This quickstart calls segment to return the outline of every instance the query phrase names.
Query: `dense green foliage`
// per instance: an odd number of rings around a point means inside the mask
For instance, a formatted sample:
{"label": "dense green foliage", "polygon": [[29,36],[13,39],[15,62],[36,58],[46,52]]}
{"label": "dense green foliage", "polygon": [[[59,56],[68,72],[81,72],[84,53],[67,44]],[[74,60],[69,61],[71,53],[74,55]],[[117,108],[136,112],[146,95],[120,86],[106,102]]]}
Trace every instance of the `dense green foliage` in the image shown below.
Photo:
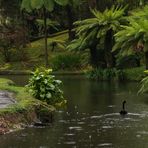
{"label": "dense green foliage", "polygon": [[34,75],[30,78],[29,83],[26,87],[27,87],[28,91],[37,99],[41,100],[48,103],[49,104],[55,104],[60,102],[64,100],[63,93],[60,88],[60,86],[62,82],[60,80],[56,80],[54,76],[50,74],[52,70],[50,69],[42,71],[39,71],[38,69],[32,74]]}
{"label": "dense green foliage", "polygon": [[115,69],[115,68],[111,69],[95,69],[86,73],[87,77],[91,79],[98,80],[121,80],[119,81],[125,80],[125,75],[124,71]]}
{"label": "dense green foliage", "polygon": [[[132,67],[139,67],[144,65],[148,68],[148,12],[147,0],[124,0],[99,0],[101,1],[93,0],[79,0],[33,0],[18,0],[11,6],[17,10],[23,10],[17,14],[15,10],[8,6],[9,2],[1,0],[1,7],[0,5],[1,14],[0,29],[3,31],[0,34],[0,45],[1,43],[0,52],[0,60],[3,66],[0,68],[8,67],[4,64],[9,65],[8,69],[17,69],[16,67],[23,69],[34,69],[43,66],[43,58],[46,62],[45,67],[51,66],[55,70],[68,70],[77,71],[92,68],[95,74],[93,75],[103,75],[96,79],[110,79],[119,75],[123,76],[127,71],[124,69],[130,68],[131,76],[129,75],[126,77],[133,77],[132,70],[134,74],[135,68]],[[62,31],[56,36],[54,35],[48,39],[49,34],[59,31],[58,30]],[[45,40],[39,40],[35,42],[29,43],[30,40],[32,40],[43,38],[44,36]],[[142,75],[135,74],[136,79],[140,79]],[[13,12],[14,17],[9,11]],[[130,4],[127,7],[126,4]],[[21,64],[17,64],[21,62]]]}
{"label": "dense green foliage", "polygon": [[114,40],[113,35],[117,32],[120,27],[121,22],[124,14],[125,8],[119,7],[113,7],[110,9],[106,9],[103,13],[99,11],[95,10],[92,10],[92,14],[94,15],[94,18],[87,19],[80,21],[75,22],[76,27],[77,39],[73,40],[69,46],[67,48],[71,50],[84,50],[88,48],[90,49],[91,57],[91,64],[95,67],[99,67],[99,59],[97,55],[97,47],[103,49],[104,51],[104,58],[106,63],[106,67],[110,68],[113,67],[113,56],[111,52]]}
{"label": "dense green foliage", "polygon": [[55,6],[55,2],[56,3],[60,5],[66,5],[68,2],[68,0],[23,0],[22,3],[21,8],[24,9],[25,9],[29,12],[30,12],[34,9],[40,9],[44,7],[45,8],[49,11],[53,11]]}
{"label": "dense green foliage", "polygon": [[148,56],[147,58],[148,46],[148,10],[148,6],[146,5],[145,7],[137,12],[137,11],[132,12],[132,15],[127,18],[127,19],[129,23],[126,25],[122,26],[122,29],[118,32],[117,32],[115,36],[116,38],[116,43],[114,46],[114,47],[113,51],[120,50],[119,53],[119,54],[123,56],[127,56],[133,54],[143,52],[145,53],[146,67],[147,69],[148,67],[148,62],[147,64]]}
{"label": "dense green foliage", "polygon": [[145,77],[144,71],[144,67],[137,67],[139,68],[135,68],[121,69],[123,70],[112,68],[114,69],[97,69],[91,70],[87,72],[86,73],[87,77],[94,80],[115,80],[124,81],[122,80],[129,81],[139,81]]}

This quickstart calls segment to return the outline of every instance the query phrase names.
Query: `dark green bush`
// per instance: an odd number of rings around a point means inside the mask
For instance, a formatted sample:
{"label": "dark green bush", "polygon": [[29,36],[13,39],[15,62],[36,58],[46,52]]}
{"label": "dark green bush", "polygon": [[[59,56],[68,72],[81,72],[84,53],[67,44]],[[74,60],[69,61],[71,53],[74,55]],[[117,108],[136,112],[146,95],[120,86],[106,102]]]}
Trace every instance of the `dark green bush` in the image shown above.
{"label": "dark green bush", "polygon": [[60,102],[64,100],[63,93],[60,88],[60,86],[62,82],[59,80],[55,80],[55,76],[51,75],[51,69],[42,71],[40,71],[37,69],[34,73],[33,71],[33,75],[30,79],[29,82],[30,83],[26,86],[29,91],[35,98],[40,100],[43,101],[47,102],[49,104],[55,104]]}
{"label": "dark green bush", "polygon": [[114,69],[116,68],[108,69],[100,69],[102,68],[94,69],[92,70],[87,72],[86,75],[89,79],[100,80],[112,80],[114,79],[122,81],[123,80],[138,81],[143,80],[141,79],[145,77],[144,71],[143,73],[144,69],[144,67],[137,67],[137,68],[121,69]]}
{"label": "dark green bush", "polygon": [[109,68],[111,69],[107,68],[109,69],[104,69],[103,72],[103,76],[104,80],[110,80],[115,78],[116,76],[116,71],[117,73],[116,69],[112,68],[114,69]]}
{"label": "dark green bush", "polygon": [[81,68],[81,60],[80,55],[75,54],[71,53],[69,53],[67,54],[59,55],[55,57],[51,60],[51,66],[53,69],[54,70],[76,70]]}
{"label": "dark green bush", "polygon": [[86,74],[88,78],[96,80],[111,80],[115,79],[120,80],[124,80],[125,78],[125,74],[123,70],[118,70],[114,68],[107,69],[103,69],[99,68],[98,69],[94,69],[88,72],[86,73],[88,74]]}
{"label": "dark green bush", "polygon": [[86,75],[89,79],[98,80],[103,80],[103,69],[97,68],[99,69],[94,69],[90,71],[87,72]]}
{"label": "dark green bush", "polygon": [[119,70],[121,69],[117,70],[116,71],[116,76],[119,81],[127,80],[126,79],[126,75],[124,70]]}

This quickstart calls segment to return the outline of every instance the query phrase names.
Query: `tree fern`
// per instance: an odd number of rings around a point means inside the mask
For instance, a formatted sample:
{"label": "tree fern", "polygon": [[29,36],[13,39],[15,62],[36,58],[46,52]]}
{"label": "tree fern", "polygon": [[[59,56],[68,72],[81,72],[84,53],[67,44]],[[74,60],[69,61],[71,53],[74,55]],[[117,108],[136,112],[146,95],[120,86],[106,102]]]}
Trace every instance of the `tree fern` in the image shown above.
{"label": "tree fern", "polygon": [[[102,12],[95,10],[91,10],[92,13],[94,17],[80,21],[74,22],[77,39],[71,42],[71,43],[67,48],[71,50],[84,50],[88,48],[93,50],[93,48],[95,49],[97,45],[103,45],[103,48],[106,43],[105,37],[106,38],[109,31],[113,32],[113,34],[119,29],[121,21],[123,17],[126,7],[122,8],[123,7],[117,7],[113,6],[110,10],[108,9],[107,9],[103,12]],[[111,36],[110,39],[113,40],[113,36]],[[108,50],[109,51],[111,49],[106,49],[104,48],[104,50]]]}
{"label": "tree fern", "polygon": [[[123,55],[124,56],[131,54],[133,54],[139,52],[143,52],[147,53],[148,51],[148,9],[147,11],[148,6],[148,5],[142,9],[137,12],[135,12],[135,11],[131,13],[133,15],[128,17],[130,18],[126,19],[130,22],[127,25],[121,26],[122,28],[120,31],[115,34],[116,43],[112,51],[120,50],[119,54]],[[146,54],[145,53],[146,59],[147,62],[148,58]],[[146,68],[148,68],[148,64],[146,61]]]}

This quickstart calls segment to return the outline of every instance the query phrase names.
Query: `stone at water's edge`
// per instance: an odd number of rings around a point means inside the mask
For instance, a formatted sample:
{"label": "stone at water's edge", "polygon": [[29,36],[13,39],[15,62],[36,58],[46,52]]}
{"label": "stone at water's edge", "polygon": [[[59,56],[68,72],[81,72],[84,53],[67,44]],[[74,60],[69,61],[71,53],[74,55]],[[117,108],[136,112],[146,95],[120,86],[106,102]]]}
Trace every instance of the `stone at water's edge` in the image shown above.
{"label": "stone at water's edge", "polygon": [[9,105],[16,103],[16,102],[13,98],[13,93],[12,93],[5,91],[0,91],[0,109],[5,108]]}

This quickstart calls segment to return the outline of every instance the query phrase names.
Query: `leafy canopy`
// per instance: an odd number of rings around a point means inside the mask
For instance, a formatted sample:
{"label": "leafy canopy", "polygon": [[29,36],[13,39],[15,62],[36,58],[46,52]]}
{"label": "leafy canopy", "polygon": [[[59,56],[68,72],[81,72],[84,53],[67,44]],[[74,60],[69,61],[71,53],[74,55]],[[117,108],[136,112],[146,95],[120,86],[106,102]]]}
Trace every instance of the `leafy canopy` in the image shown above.
{"label": "leafy canopy", "polygon": [[126,7],[122,8],[123,7],[114,7],[114,6],[109,10],[110,9],[106,9],[103,13],[99,11],[95,10],[91,10],[91,11],[94,16],[94,18],[87,19],[80,21],[75,22],[74,25],[76,26],[75,31],[76,29],[76,34],[78,38],[78,39],[72,41],[70,45],[69,44],[68,49],[74,50],[76,49],[83,50],[90,47],[96,40],[98,43],[99,44],[104,44],[104,42],[107,31],[111,30],[114,32],[116,32],[120,26],[121,21],[123,17],[124,13]]}
{"label": "leafy canopy", "polygon": [[113,49],[113,51],[120,49],[120,54],[123,55],[123,56],[132,54],[136,52],[144,51],[144,52],[148,51],[148,13],[146,15],[145,11],[147,11],[148,12],[147,7],[148,9],[148,5],[144,7],[145,8],[138,11],[139,12],[135,12],[131,13],[134,14],[128,18],[129,23],[127,25],[121,26],[122,28],[119,32],[115,34],[116,43]]}
{"label": "leafy canopy", "polygon": [[49,11],[51,11],[49,12],[53,11],[55,4],[58,4],[63,6],[68,4],[68,0],[23,0],[22,2],[21,9],[23,10],[24,9],[29,12],[30,12],[35,9],[40,9],[44,7],[45,8]]}

